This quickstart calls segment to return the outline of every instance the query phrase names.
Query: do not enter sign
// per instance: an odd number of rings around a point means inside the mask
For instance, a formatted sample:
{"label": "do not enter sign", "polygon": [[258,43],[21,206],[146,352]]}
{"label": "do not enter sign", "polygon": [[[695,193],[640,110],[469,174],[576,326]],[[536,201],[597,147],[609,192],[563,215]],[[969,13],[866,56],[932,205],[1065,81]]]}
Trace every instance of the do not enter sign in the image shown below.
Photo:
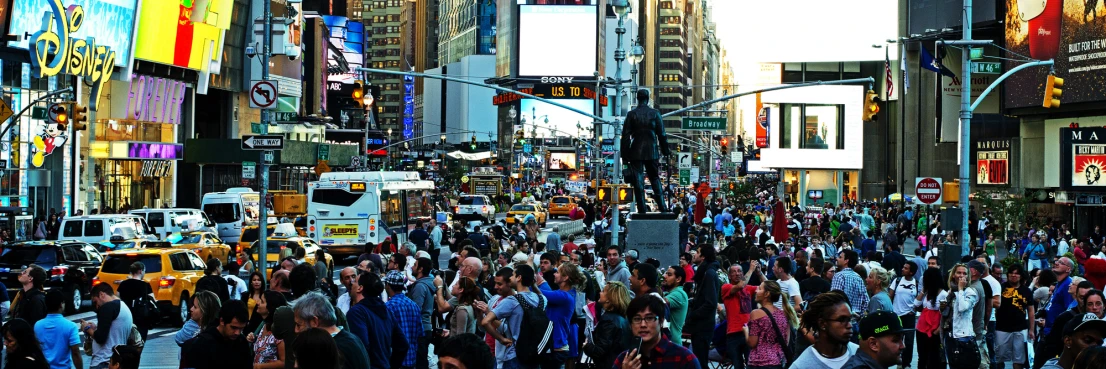
{"label": "do not enter sign", "polygon": [[943,186],[941,178],[923,177],[918,177],[916,180],[916,197],[919,202],[928,205],[938,205],[942,203]]}

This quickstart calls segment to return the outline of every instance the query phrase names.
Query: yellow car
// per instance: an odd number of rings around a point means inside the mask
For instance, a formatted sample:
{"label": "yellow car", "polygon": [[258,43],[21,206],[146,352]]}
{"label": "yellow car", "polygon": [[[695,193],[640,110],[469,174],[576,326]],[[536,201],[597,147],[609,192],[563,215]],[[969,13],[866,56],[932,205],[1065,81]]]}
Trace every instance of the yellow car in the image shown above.
{"label": "yellow car", "polygon": [[573,209],[578,208],[575,199],[569,196],[554,196],[549,203],[549,215],[552,217],[563,216],[568,217]]}
{"label": "yellow car", "polygon": [[127,239],[122,236],[113,236],[108,240],[102,241],[93,245],[101,253],[134,249],[142,249],[157,241],[153,241],[143,238],[133,238]]}
{"label": "yellow car", "polygon": [[206,231],[196,231],[170,235],[167,240],[172,243],[172,247],[191,250],[201,257],[205,261],[214,258],[226,265],[229,261],[231,254],[231,247],[223,243],[215,233]]}
{"label": "yellow car", "polygon": [[[279,268],[279,264],[281,259],[281,254],[289,256],[294,255],[296,248],[304,247],[305,255],[304,261],[310,265],[316,264],[316,251],[322,249],[315,241],[309,238],[297,236],[274,236],[267,238],[266,261],[269,269]],[[249,252],[252,259],[257,260],[257,255],[260,251],[258,240],[251,245]],[[333,258],[328,252],[325,256],[325,262],[328,270],[333,270]]]}
{"label": "yellow car", "polygon": [[[258,224],[244,226],[238,242],[233,249],[235,255],[243,250],[247,250],[259,239]],[[306,229],[295,226],[289,223],[284,223],[280,224],[268,224],[266,234],[268,239],[278,233],[284,233],[286,234],[292,230],[301,237],[307,237]]]}
{"label": "yellow car", "polygon": [[191,250],[167,247],[107,252],[99,272],[92,282],[93,286],[102,283],[109,283],[115,291],[121,282],[127,279],[130,273],[130,266],[137,261],[145,265],[144,281],[148,283],[152,289],[162,315],[170,317],[174,323],[181,327],[189,318],[190,297],[195,293],[195,283],[204,276],[206,265],[203,259]]}
{"label": "yellow car", "polygon": [[540,226],[545,228],[548,216],[540,204],[534,203],[528,203],[526,204],[517,204],[511,207],[510,211],[508,212],[505,220],[508,225],[522,224],[527,215],[533,215]]}

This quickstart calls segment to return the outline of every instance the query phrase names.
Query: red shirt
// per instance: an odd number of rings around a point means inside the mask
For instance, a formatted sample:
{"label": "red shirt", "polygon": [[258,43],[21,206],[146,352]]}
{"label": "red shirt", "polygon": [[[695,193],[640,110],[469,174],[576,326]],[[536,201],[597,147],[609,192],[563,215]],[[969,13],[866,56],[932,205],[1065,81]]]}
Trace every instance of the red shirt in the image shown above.
{"label": "red shirt", "polygon": [[722,300],[726,309],[727,319],[727,334],[742,332],[744,326],[748,323],[752,308],[752,297],[756,292],[757,286],[746,285],[742,291],[737,291],[734,295],[730,295],[730,290],[735,286],[731,284],[726,284],[721,287]]}
{"label": "red shirt", "polygon": [[683,268],[685,273],[685,279],[686,281],[690,281],[694,280],[694,270],[690,264],[686,264]]}
{"label": "red shirt", "polygon": [[570,241],[562,245],[562,253],[566,255],[573,253],[578,249],[577,245]]}

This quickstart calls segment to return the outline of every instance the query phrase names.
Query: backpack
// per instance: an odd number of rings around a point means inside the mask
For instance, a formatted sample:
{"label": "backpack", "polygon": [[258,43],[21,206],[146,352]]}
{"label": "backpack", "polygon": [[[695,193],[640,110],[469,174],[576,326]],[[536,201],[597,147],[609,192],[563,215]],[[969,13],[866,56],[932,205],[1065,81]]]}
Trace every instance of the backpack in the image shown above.
{"label": "backpack", "polygon": [[140,355],[144,348],[144,341],[140,332],[136,325],[132,324],[132,326],[126,341],[126,345],[137,349]]}
{"label": "backpack", "polygon": [[160,318],[160,312],[156,302],[149,294],[145,294],[140,297],[133,300],[132,299],[130,308],[135,321],[151,325],[155,324]]}
{"label": "backpack", "polygon": [[532,306],[518,295],[514,296],[522,309],[523,315],[517,340],[514,344],[517,357],[522,364],[533,366],[539,363],[542,356],[552,351],[552,339],[553,325],[546,314],[544,296],[537,294],[539,301],[538,306]]}

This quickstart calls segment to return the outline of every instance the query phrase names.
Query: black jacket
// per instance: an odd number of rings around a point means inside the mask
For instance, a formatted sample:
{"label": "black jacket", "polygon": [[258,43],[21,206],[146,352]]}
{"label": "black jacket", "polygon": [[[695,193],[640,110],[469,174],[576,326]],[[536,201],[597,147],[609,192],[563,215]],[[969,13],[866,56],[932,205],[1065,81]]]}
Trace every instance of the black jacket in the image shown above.
{"label": "black jacket", "polygon": [[196,337],[185,342],[181,349],[181,368],[188,368],[203,369],[210,368],[252,368],[254,354],[250,345],[242,334],[234,339],[228,339],[219,332],[217,326],[211,326],[202,332]]}
{"label": "black jacket", "polygon": [[624,160],[636,160],[641,161],[658,160],[662,151],[665,156],[671,155],[664,127],[659,112],[645,104],[640,104],[628,113],[624,123],[620,143],[621,155]]}
{"label": "black jacket", "polygon": [[630,349],[632,333],[627,318],[614,313],[606,312],[601,317],[593,333],[592,339],[583,348],[583,352],[595,362],[597,368],[613,368],[615,360],[620,353]]}
{"label": "black jacket", "polygon": [[684,331],[691,333],[709,334],[714,330],[715,314],[719,302],[720,286],[717,275],[720,265],[715,261],[701,263],[694,277],[696,287],[690,301]]}
{"label": "black jacket", "polygon": [[197,292],[200,290],[207,290],[216,294],[219,298],[221,303],[226,303],[229,299],[229,287],[227,281],[221,276],[211,275],[207,275],[196,281],[196,288]]}
{"label": "black jacket", "polygon": [[32,326],[38,321],[42,319],[48,314],[45,305],[45,296],[44,292],[36,288],[28,290],[21,290],[17,293],[16,298],[19,302],[14,306],[11,315],[15,318],[20,318],[28,322]]}

